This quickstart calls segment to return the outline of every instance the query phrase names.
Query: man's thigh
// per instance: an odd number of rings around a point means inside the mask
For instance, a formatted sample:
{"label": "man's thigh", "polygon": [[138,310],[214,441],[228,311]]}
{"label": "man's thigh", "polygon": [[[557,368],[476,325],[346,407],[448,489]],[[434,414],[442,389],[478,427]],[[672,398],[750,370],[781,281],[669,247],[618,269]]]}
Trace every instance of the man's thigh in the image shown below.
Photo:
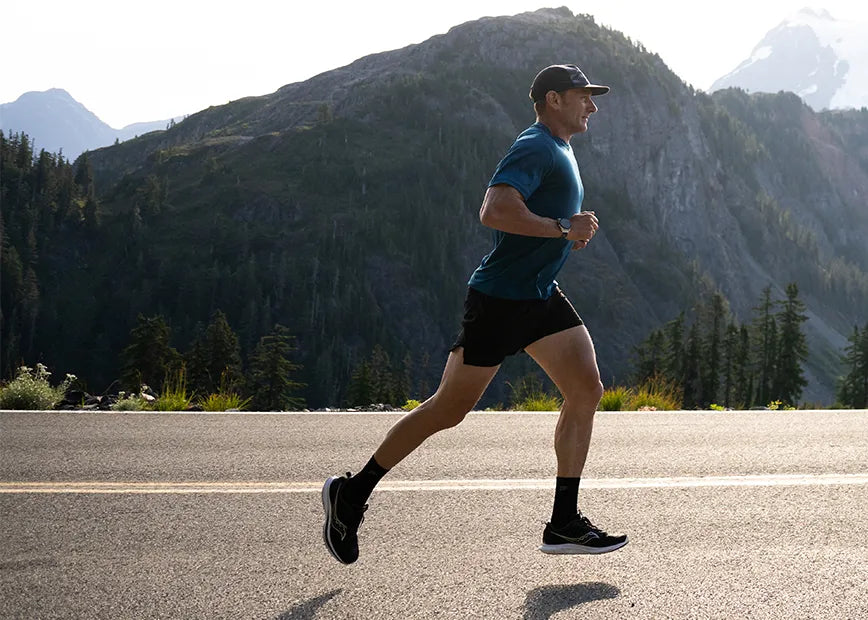
{"label": "man's thigh", "polygon": [[566,395],[574,389],[586,389],[599,383],[600,377],[594,346],[588,331],[584,324],[548,335],[526,347],[525,350],[549,376],[562,393]]}
{"label": "man's thigh", "polygon": [[464,348],[459,346],[454,349],[449,355],[440,384],[435,395],[439,399],[445,399],[453,403],[470,403],[469,408],[476,404],[501,366],[472,366],[464,363]]}

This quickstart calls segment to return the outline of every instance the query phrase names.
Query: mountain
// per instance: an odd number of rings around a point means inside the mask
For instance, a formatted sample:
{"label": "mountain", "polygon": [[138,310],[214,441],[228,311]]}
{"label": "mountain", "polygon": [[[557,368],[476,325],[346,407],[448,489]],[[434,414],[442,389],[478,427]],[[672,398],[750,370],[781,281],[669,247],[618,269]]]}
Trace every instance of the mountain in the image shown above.
{"label": "mountain", "polygon": [[63,89],[51,89],[43,92],[35,91],[24,93],[16,101],[0,105],[0,127],[8,136],[12,133],[26,133],[35,143],[37,148],[56,153],[62,150],[65,157],[73,161],[83,152],[112,144],[117,140],[121,141],[159,129],[165,129],[171,120],[137,123],[115,130],[102,121]]}
{"label": "mountain", "polygon": [[731,87],[738,87],[750,92],[769,92],[789,91],[797,94],[815,110],[857,108],[868,107],[868,24],[837,20],[824,10],[816,11],[806,8],[787,19],[766,34],[749,57],[731,72],[712,83],[709,92]]}
{"label": "mountain", "polygon": [[[593,334],[605,385],[628,381],[634,347],[664,323],[722,293],[735,320],[748,325],[765,286],[780,300],[788,283],[796,282],[810,318],[805,325],[811,351],[805,400],[830,403],[847,334],[865,322],[868,305],[868,111],[815,112],[793,94],[752,94],[731,88],[709,95],[686,86],[659,58],[621,34],[562,8],[468,22],[416,45],[369,56],[264,96],[247,98],[202,110],[170,128],[92,152],[75,165],[82,206],[59,209],[46,199],[42,217],[5,200],[3,218],[22,265],[18,293],[6,286],[4,316],[21,316],[3,359],[44,360],[50,368],[87,377],[94,390],[106,387],[118,376],[119,358],[139,314],[164,316],[172,329],[173,346],[185,351],[216,310],[223,310],[246,352],[278,322],[296,334],[307,402],[313,406],[343,404],[352,374],[377,345],[412,372],[414,395],[424,397],[435,385],[459,324],[467,278],[491,245],[490,233],[478,222],[478,210],[490,174],[517,134],[535,120],[527,92],[534,73],[551,62],[578,62],[592,80],[612,86],[591,120],[591,129],[572,141],[585,185],[585,208],[596,211],[602,226],[590,247],[572,255],[558,278]],[[508,402],[509,385],[534,366],[524,356],[507,361],[482,405]]]}

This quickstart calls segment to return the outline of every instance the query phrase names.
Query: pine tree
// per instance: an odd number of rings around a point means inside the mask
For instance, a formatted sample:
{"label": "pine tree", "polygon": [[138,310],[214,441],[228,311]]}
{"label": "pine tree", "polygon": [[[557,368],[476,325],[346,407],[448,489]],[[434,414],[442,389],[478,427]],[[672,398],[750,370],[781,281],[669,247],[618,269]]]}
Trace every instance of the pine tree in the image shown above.
{"label": "pine tree", "polygon": [[840,404],[846,407],[862,409],[868,407],[868,322],[861,331],[856,325],[849,339],[849,344],[846,348],[843,360],[848,372],[840,381],[838,389],[837,398]]}
{"label": "pine tree", "polygon": [[754,367],[756,394],[755,402],[766,404],[770,402],[771,396],[772,379],[775,375],[775,356],[777,348],[777,332],[774,314],[773,315],[774,304],[771,298],[771,285],[763,289],[760,304],[754,308],[756,315],[753,323],[754,339]]}
{"label": "pine tree", "polygon": [[296,349],[294,338],[285,326],[277,324],[268,335],[262,337],[250,358],[247,384],[248,392],[251,397],[251,409],[265,411],[298,409],[304,407],[304,399],[296,395],[297,391],[305,387],[303,383],[297,382],[291,378],[292,374],[300,370],[301,366],[292,362],[290,356]]}
{"label": "pine tree", "polygon": [[374,387],[372,382],[370,369],[367,361],[364,361],[356,367],[352,374],[348,390],[348,403],[350,407],[362,406],[366,406],[374,402]]}
{"label": "pine tree", "polygon": [[218,310],[205,330],[196,338],[187,357],[188,383],[192,391],[201,395],[206,395],[217,392],[223,387],[232,391],[237,390],[243,380],[242,368],[238,338],[230,326],[224,313]]}
{"label": "pine tree", "polygon": [[703,344],[704,362],[702,366],[702,396],[701,405],[706,406],[717,399],[720,381],[722,328],[724,324],[726,311],[724,297],[717,291],[713,296],[710,309],[710,316],[707,320],[707,331]]}
{"label": "pine tree", "polygon": [[685,346],[684,371],[683,378],[681,383],[684,392],[683,409],[694,409],[699,405],[702,399],[701,372],[701,349],[700,336],[695,322],[690,329]]}
{"label": "pine tree", "polygon": [[750,371],[751,362],[750,359],[750,334],[747,326],[743,325],[738,329],[738,340],[736,350],[734,356],[734,389],[733,394],[734,406],[745,408],[749,408],[752,404],[751,397],[753,393],[753,375]]}
{"label": "pine tree", "polygon": [[367,406],[373,404],[387,404],[393,406],[402,406],[409,397],[409,358],[405,356],[402,368],[398,369],[394,368],[388,352],[379,344],[374,347],[369,357],[361,362],[353,373],[348,395],[349,406]]}
{"label": "pine tree", "polygon": [[92,166],[89,160],[87,152],[85,151],[77,161],[74,181],[81,189],[84,196],[91,199],[95,195],[94,176]]}
{"label": "pine tree", "polygon": [[681,385],[684,375],[684,330],[685,316],[683,310],[676,319],[672,320],[664,326],[665,339],[665,350],[663,362],[663,373],[668,380],[677,384]]}
{"label": "pine tree", "polygon": [[723,344],[723,384],[722,389],[724,407],[732,407],[734,402],[734,395],[736,391],[736,381],[737,377],[739,360],[738,356],[739,342],[739,329],[735,322],[730,322],[726,329]]}
{"label": "pine tree", "polygon": [[20,134],[16,134],[12,144],[15,145],[15,138],[17,139],[17,149],[15,163],[18,168],[24,171],[29,171],[33,164],[33,144],[29,137],[26,134],[22,133]]}
{"label": "pine tree", "polygon": [[430,361],[430,355],[426,350],[422,355],[418,368],[418,379],[415,397],[421,400],[428,398],[431,394],[431,390],[429,386],[428,376]]}
{"label": "pine tree", "polygon": [[373,402],[393,405],[395,404],[393,395],[397,388],[395,375],[389,354],[382,346],[378,344],[374,348],[368,362],[371,375],[373,394]]}
{"label": "pine tree", "polygon": [[647,339],[635,348],[634,352],[636,360],[634,381],[639,384],[663,372],[664,364],[665,340],[665,336],[663,331],[658,329],[651,332]]}
{"label": "pine tree", "polygon": [[[408,351],[404,356],[397,383],[396,406],[401,406],[410,398],[414,396],[411,393],[413,381],[413,373],[414,367],[411,353]],[[403,402],[400,400],[403,396]]]}
{"label": "pine tree", "polygon": [[9,245],[4,229],[0,239],[0,304],[0,341],[3,345],[0,351],[0,378],[11,377],[17,367],[20,360],[20,341],[22,328],[21,321],[22,315],[21,302],[23,298],[24,284],[24,270],[17,250]]}
{"label": "pine tree", "polygon": [[162,316],[146,317],[140,314],[137,319],[138,323],[130,332],[130,343],[122,352],[122,370],[121,381],[124,387],[133,392],[138,392],[143,384],[159,391],[167,376],[176,370],[180,363],[180,356],[176,350],[169,345],[171,330]]}
{"label": "pine tree", "polygon": [[808,358],[808,350],[805,336],[802,331],[802,323],[808,320],[804,303],[798,297],[798,287],[796,283],[790,283],[786,289],[786,300],[780,303],[781,309],[777,315],[776,322],[779,327],[771,398],[794,406],[800,397],[807,383],[803,373],[802,363]]}

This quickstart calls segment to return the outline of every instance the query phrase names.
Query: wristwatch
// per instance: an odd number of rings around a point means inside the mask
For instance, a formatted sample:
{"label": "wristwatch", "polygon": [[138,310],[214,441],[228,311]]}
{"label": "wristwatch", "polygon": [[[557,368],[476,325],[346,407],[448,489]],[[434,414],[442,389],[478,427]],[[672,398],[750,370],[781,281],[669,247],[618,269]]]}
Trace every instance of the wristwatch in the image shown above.
{"label": "wristwatch", "polygon": [[556,221],[559,228],[562,234],[562,238],[566,238],[571,229],[571,218],[558,218]]}

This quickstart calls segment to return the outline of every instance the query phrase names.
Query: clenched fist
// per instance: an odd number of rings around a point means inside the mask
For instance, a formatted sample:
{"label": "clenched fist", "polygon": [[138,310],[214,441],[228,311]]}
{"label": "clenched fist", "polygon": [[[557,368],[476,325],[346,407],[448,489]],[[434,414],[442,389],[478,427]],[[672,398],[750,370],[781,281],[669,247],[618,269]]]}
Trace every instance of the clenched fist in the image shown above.
{"label": "clenched fist", "polygon": [[599,223],[598,219],[593,211],[583,211],[571,217],[571,228],[566,238],[574,242],[572,249],[577,250],[582,249],[587,246],[599,227]]}

